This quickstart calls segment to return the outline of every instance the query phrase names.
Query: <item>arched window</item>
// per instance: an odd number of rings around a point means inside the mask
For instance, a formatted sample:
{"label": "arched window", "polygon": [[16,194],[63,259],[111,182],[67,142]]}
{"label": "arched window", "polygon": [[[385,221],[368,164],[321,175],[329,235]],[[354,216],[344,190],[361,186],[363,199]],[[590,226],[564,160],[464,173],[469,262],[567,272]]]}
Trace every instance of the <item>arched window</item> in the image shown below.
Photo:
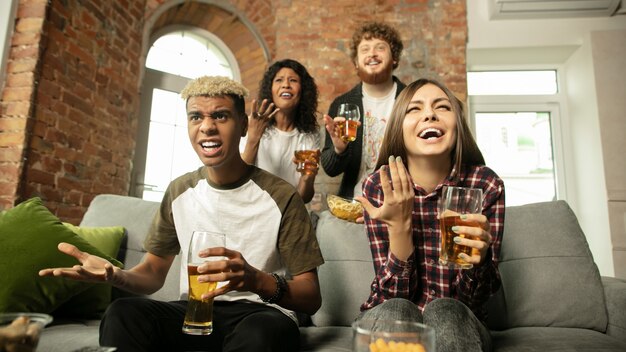
{"label": "arched window", "polygon": [[198,29],[180,29],[160,36],[152,45],[148,53],[146,61],[146,68],[155,70],[191,79],[204,75],[217,76],[224,76],[238,80],[239,73],[236,60],[225,44],[216,36],[206,31]]}
{"label": "arched window", "polygon": [[153,36],[152,44],[147,54],[145,72],[142,89],[141,114],[139,123],[131,195],[154,201],[161,201],[164,191],[171,180],[198,167],[202,165],[188,141],[185,105],[181,99],[179,93],[189,80],[205,75],[224,76],[240,81],[239,69],[233,54],[219,38],[207,31],[195,28],[175,26],[163,29]]}

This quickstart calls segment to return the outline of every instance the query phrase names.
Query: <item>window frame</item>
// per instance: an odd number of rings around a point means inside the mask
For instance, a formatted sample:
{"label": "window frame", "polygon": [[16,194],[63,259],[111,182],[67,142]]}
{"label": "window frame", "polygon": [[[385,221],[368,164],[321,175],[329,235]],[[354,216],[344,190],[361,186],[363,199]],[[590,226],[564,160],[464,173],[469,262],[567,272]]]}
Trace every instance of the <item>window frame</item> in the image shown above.
{"label": "window frame", "polygon": [[6,71],[10,53],[11,39],[14,33],[14,26],[17,13],[18,0],[10,0],[1,3],[0,8],[1,12],[0,19],[0,91],[5,88],[7,72]]}
{"label": "window frame", "polygon": [[532,65],[528,67],[480,67],[468,68],[468,72],[473,71],[518,71],[555,70],[557,81],[557,93],[552,95],[468,95],[468,120],[472,132],[476,137],[476,112],[483,112],[487,113],[502,112],[546,112],[550,114],[551,139],[553,156],[556,199],[568,201],[570,204],[574,203],[572,192],[568,192],[568,185],[575,185],[573,171],[569,169],[571,157],[568,152],[567,146],[569,138],[569,128],[567,120],[561,116],[566,116],[564,85],[561,79],[561,71],[559,67],[549,67]]}

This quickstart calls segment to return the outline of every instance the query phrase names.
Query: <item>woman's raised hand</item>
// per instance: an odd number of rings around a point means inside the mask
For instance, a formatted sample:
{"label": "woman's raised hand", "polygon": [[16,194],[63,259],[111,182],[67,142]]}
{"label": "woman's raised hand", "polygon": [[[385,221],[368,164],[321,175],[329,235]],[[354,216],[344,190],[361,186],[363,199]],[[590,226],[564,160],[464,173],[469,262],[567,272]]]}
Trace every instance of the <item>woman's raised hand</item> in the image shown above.
{"label": "woman's raised hand", "polygon": [[414,251],[414,246],[412,234],[412,213],[414,206],[414,201],[415,194],[412,180],[400,157],[395,158],[390,155],[388,167],[382,166],[380,174],[380,180],[384,198],[383,203],[380,207],[376,208],[365,197],[354,197],[361,202],[371,219],[377,220],[387,224],[389,245],[388,250],[401,260],[408,260]]}
{"label": "woman's raised hand", "polygon": [[271,119],[280,109],[276,107],[273,102],[269,102],[268,99],[264,99],[261,104],[257,104],[257,100],[256,99],[252,101],[252,110],[248,117],[248,138],[254,140],[258,141],[261,137],[265,130],[268,124]]}
{"label": "woman's raised hand", "polygon": [[391,227],[398,226],[411,227],[412,213],[414,205],[414,198],[415,194],[412,180],[409,173],[400,157],[396,157],[390,156],[388,166],[382,166],[380,174],[380,180],[384,196],[383,204],[378,208],[374,207],[365,197],[354,197],[360,202],[368,213],[370,218],[384,222]]}

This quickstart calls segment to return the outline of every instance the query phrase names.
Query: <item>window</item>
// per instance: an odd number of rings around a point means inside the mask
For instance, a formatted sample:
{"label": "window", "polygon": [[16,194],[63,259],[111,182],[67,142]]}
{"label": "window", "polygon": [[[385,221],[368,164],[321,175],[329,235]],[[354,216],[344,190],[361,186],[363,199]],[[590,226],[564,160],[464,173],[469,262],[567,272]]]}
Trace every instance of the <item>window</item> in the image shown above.
{"label": "window", "polygon": [[563,169],[560,145],[561,141],[558,96],[557,72],[553,70],[544,71],[510,71],[468,72],[468,90],[470,97],[470,113],[476,139],[487,164],[504,180],[506,189],[506,205],[508,206],[563,199],[565,189],[562,174]]}
{"label": "window", "polygon": [[7,0],[0,2],[0,91],[4,88],[6,76],[6,67],[10,51],[11,35],[12,37],[17,8],[18,0],[12,0],[6,1]]}
{"label": "window", "polygon": [[143,199],[160,201],[167,186],[171,180],[202,165],[190,144],[187,133],[187,126],[184,102],[177,93],[154,87],[152,96],[151,117],[146,159],[144,184],[150,185],[143,190]]}
{"label": "window", "polygon": [[192,79],[203,75],[218,76],[225,76],[230,78],[234,78],[230,63],[226,56],[227,48],[224,44],[218,45],[213,43],[221,43],[221,40],[210,33],[206,32],[201,35],[189,30],[180,30],[162,36],[157,39],[149,50],[146,61],[146,67],[152,69]]}
{"label": "window", "polygon": [[147,55],[145,76],[143,81],[140,126],[138,132],[132,195],[148,200],[161,201],[166,188],[171,180],[202,165],[188,141],[185,105],[179,94],[189,80],[204,75],[219,75],[239,80],[239,70],[234,56],[220,39],[208,32],[196,29],[178,27],[166,31],[164,35],[157,36]]}
{"label": "window", "polygon": [[469,72],[467,74],[469,95],[552,95],[557,93],[556,71],[550,70],[544,71],[503,71]]}

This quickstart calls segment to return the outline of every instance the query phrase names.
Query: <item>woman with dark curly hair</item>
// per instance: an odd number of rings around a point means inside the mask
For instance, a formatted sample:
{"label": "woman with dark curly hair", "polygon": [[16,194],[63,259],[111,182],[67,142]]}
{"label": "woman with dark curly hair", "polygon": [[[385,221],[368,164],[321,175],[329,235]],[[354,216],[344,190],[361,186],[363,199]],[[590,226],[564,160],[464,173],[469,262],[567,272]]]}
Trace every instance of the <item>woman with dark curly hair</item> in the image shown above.
{"label": "woman with dark curly hair", "polygon": [[[320,140],[319,126],[316,119],[318,99],[318,90],[315,82],[304,66],[295,60],[285,59],[274,63],[267,69],[260,83],[259,96],[260,105],[256,100],[252,102],[252,112],[248,119],[248,132],[246,137],[242,138],[240,148],[244,160],[276,175],[282,178],[296,187],[300,195],[306,203],[310,202],[314,194],[314,181],[319,168]],[[294,155],[300,138],[310,141],[311,148],[316,151],[314,158],[317,162],[309,162],[301,173],[296,170]]]}

